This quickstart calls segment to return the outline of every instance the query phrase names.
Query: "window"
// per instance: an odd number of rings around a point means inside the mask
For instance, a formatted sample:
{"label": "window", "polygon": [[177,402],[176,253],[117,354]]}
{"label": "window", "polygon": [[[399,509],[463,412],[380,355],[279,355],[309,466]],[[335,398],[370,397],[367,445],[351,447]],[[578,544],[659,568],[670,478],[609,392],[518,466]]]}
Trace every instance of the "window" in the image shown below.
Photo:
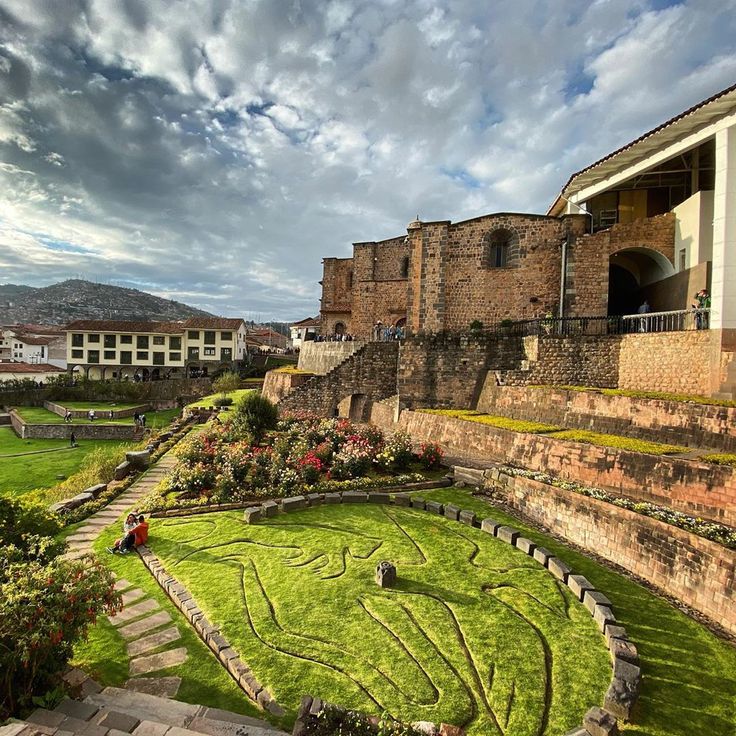
{"label": "window", "polygon": [[148,349],[149,345],[149,336],[137,336],[136,342],[136,346],[139,350],[142,349]]}
{"label": "window", "polygon": [[210,345],[214,345],[216,341],[216,333],[213,331],[204,331],[204,340],[205,344]]}
{"label": "window", "polygon": [[99,343],[100,341],[100,335],[98,334],[89,334],[87,339],[89,343]]}
{"label": "window", "polygon": [[133,340],[133,336],[131,335],[122,335],[121,334],[120,339],[121,344],[132,344]]}
{"label": "window", "polygon": [[401,274],[402,278],[408,278],[409,272],[409,257],[405,256],[402,260],[401,269]]}
{"label": "window", "polygon": [[169,355],[169,361],[172,362],[180,362],[181,360],[181,352],[170,352]]}
{"label": "window", "polygon": [[106,334],[104,337],[104,347],[108,349],[114,349],[116,346],[116,335],[112,335]]}
{"label": "window", "polygon": [[114,360],[116,356],[116,351],[114,350],[105,350],[104,353],[104,359],[109,360]]}
{"label": "window", "polygon": [[120,363],[124,365],[128,365],[132,364],[132,351],[121,351],[120,356]]}
{"label": "window", "polygon": [[75,347],[83,347],[84,343],[84,335],[79,333],[72,334],[72,339],[71,344]]}
{"label": "window", "polygon": [[189,340],[198,340],[199,338],[199,331],[193,330],[189,330],[187,335]]}
{"label": "window", "polygon": [[148,352],[146,351],[137,351],[136,354],[136,360],[139,361],[147,361],[148,359]]}
{"label": "window", "polygon": [[171,350],[181,350],[181,337],[177,336],[173,336],[169,338],[169,346]]}
{"label": "window", "polygon": [[157,365],[161,366],[165,364],[165,352],[153,352],[153,359],[152,361],[153,365]]}
{"label": "window", "polygon": [[686,249],[681,249],[679,252],[679,270],[682,271],[686,270],[687,266],[687,254]]}
{"label": "window", "polygon": [[221,360],[224,361],[231,361],[232,359],[232,349],[230,348],[222,348],[221,351]]}
{"label": "window", "polygon": [[100,355],[99,350],[89,350],[88,355],[87,362],[91,364],[95,364],[99,363],[100,359]]}
{"label": "window", "polygon": [[165,343],[165,337],[163,336],[154,336],[153,339],[153,345],[164,345]]}
{"label": "window", "polygon": [[509,251],[514,239],[513,233],[505,228],[500,228],[493,231],[486,236],[486,250],[487,254],[486,267],[491,268],[501,268],[509,265]]}
{"label": "window", "polygon": [[221,340],[224,341],[232,341],[232,332],[222,332],[221,335]]}
{"label": "window", "polygon": [[85,352],[81,349],[72,349],[71,354],[73,359],[82,359]]}
{"label": "window", "polygon": [[214,356],[216,351],[214,347],[204,347],[204,356]]}
{"label": "window", "polygon": [[189,347],[188,350],[188,359],[191,360],[198,360],[199,358],[199,348],[197,347]]}

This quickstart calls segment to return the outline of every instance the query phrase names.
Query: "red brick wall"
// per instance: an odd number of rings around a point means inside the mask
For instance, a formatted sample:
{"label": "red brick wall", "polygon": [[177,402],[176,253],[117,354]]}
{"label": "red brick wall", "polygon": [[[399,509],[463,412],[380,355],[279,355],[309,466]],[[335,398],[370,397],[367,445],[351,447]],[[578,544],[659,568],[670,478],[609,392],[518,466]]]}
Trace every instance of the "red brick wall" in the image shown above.
{"label": "red brick wall", "polygon": [[709,617],[736,635],[736,552],[673,526],[604,502],[526,478],[502,476],[507,503],[529,518],[571,541],[625,568]]}
{"label": "red brick wall", "polygon": [[433,441],[439,443],[449,456],[471,458],[490,462],[511,463],[528,469],[547,472],[558,477],[609,490],[636,500],[648,501],[736,527],[736,468],[674,458],[638,453],[555,439],[551,437],[514,432],[449,417],[404,410],[397,423],[418,441]]}

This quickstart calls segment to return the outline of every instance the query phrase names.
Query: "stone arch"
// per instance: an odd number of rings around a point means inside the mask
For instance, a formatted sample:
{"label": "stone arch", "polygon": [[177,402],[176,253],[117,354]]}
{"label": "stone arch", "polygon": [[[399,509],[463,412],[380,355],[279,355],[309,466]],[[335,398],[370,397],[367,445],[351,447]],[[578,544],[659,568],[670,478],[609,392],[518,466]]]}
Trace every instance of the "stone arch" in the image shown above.
{"label": "stone arch", "polygon": [[505,226],[494,228],[484,235],[484,241],[483,256],[484,262],[482,266],[487,269],[500,268],[517,265],[519,254],[519,240],[518,233],[513,229]]}
{"label": "stone arch", "polygon": [[90,365],[92,366],[87,366],[86,373],[87,378],[91,380],[102,380],[104,373],[104,367],[96,365]]}
{"label": "stone arch", "polygon": [[[659,251],[645,246],[622,248],[614,252],[609,256],[608,289],[608,315],[633,314],[646,297],[645,288],[674,274],[675,270],[669,258]],[[669,305],[651,304],[652,311],[667,311]]]}
{"label": "stone arch", "polygon": [[339,321],[335,323],[334,329],[334,333],[337,335],[343,335],[346,331],[346,324],[341,321]]}

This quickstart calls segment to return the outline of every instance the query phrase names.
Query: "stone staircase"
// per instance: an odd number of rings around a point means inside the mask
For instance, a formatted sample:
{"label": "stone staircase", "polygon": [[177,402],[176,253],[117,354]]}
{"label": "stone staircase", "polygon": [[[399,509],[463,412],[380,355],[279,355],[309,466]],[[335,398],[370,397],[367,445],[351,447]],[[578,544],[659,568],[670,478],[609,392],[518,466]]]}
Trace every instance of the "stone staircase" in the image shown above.
{"label": "stone staircase", "polygon": [[76,733],[85,736],[177,736],[287,736],[284,732],[265,721],[214,708],[186,703],[157,696],[108,686],[100,692],[91,694],[81,701],[66,699],[52,710],[39,708],[22,721],[16,721],[0,728],[0,736],[69,736]]}

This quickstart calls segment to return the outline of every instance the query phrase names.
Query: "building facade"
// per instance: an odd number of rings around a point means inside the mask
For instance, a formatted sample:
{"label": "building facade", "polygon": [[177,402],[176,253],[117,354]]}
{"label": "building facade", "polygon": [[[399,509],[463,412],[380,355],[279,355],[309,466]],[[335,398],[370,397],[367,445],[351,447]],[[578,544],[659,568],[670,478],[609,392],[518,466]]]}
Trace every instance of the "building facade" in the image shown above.
{"label": "building facade", "polygon": [[0,328],[0,362],[19,362],[49,364],[61,368],[66,368],[66,337],[60,328],[51,326],[31,325],[15,325]]}
{"label": "building facade", "polygon": [[231,368],[246,358],[246,328],[243,319],[211,318],[191,318],[180,322],[140,322],[101,320],[78,320],[65,326],[68,367],[70,371],[78,371],[93,379],[156,379],[170,377],[205,375]]}

